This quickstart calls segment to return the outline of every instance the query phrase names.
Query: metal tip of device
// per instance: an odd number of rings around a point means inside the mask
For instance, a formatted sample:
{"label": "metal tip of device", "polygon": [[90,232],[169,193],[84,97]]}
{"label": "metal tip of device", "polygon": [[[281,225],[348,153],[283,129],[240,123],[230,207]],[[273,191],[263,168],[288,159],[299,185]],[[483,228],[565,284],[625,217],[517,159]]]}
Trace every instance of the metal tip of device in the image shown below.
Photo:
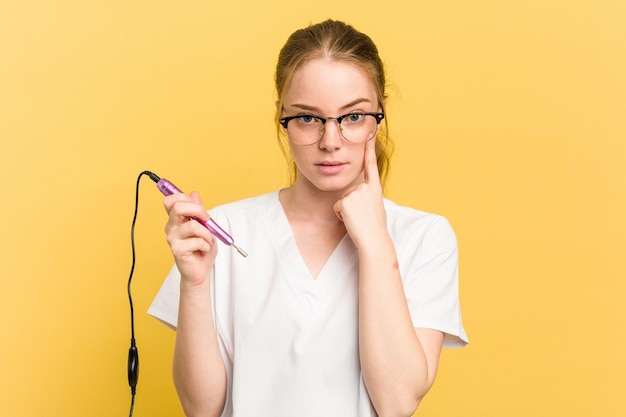
{"label": "metal tip of device", "polygon": [[243,257],[247,257],[248,255],[249,254],[242,249],[233,243],[232,245]]}

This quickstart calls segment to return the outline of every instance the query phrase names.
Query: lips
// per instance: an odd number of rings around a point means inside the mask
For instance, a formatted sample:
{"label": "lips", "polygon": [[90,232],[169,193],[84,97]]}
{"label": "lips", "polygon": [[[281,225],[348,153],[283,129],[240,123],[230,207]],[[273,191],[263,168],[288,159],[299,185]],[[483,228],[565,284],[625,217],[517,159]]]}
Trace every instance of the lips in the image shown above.
{"label": "lips", "polygon": [[342,162],[336,161],[324,161],[319,163],[315,164],[318,168],[321,173],[330,175],[331,174],[336,174],[342,171],[347,164]]}

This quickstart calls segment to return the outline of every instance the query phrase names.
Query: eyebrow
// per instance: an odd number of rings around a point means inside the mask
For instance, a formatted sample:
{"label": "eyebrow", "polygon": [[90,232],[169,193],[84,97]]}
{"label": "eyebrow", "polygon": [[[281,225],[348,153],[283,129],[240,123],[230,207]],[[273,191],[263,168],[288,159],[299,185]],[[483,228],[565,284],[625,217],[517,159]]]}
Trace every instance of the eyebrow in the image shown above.
{"label": "eyebrow", "polygon": [[[294,103],[287,106],[289,107],[293,107],[308,111],[317,112],[320,110],[316,107],[301,103]],[[339,108],[342,110],[344,110],[354,106],[361,103],[371,103],[371,100],[364,98],[358,98]]]}

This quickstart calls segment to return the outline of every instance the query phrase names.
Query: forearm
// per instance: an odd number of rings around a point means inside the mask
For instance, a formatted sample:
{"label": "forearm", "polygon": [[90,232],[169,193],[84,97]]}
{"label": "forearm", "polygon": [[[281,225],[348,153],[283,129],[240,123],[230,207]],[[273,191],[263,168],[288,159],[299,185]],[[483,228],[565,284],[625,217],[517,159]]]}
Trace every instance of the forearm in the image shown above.
{"label": "forearm", "polygon": [[413,327],[405,297],[394,247],[389,237],[369,247],[360,247],[359,322],[359,335],[360,357],[364,380],[371,399],[380,416],[410,416],[430,387],[432,378],[429,374],[427,358]]}
{"label": "forearm", "polygon": [[211,305],[209,281],[193,288],[181,283],[180,303],[173,366],[173,373],[174,381],[183,409],[188,417],[203,416],[219,416],[223,408],[226,394],[226,375],[223,361],[219,352]]}

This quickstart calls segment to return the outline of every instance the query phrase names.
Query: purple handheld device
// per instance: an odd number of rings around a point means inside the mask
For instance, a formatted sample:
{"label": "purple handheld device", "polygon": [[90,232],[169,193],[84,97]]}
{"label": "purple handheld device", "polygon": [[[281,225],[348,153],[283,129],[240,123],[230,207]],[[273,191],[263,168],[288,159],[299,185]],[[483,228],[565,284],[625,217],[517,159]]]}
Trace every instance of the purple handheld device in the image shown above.
{"label": "purple handheld device", "polygon": [[[248,254],[234,243],[234,239],[215,222],[212,218],[205,222],[195,217],[193,218],[204,226],[214,235],[225,244],[234,248],[244,257],[248,257]],[[179,193],[183,192],[172,183],[164,178],[160,178],[157,183],[158,189],[166,196]]]}

